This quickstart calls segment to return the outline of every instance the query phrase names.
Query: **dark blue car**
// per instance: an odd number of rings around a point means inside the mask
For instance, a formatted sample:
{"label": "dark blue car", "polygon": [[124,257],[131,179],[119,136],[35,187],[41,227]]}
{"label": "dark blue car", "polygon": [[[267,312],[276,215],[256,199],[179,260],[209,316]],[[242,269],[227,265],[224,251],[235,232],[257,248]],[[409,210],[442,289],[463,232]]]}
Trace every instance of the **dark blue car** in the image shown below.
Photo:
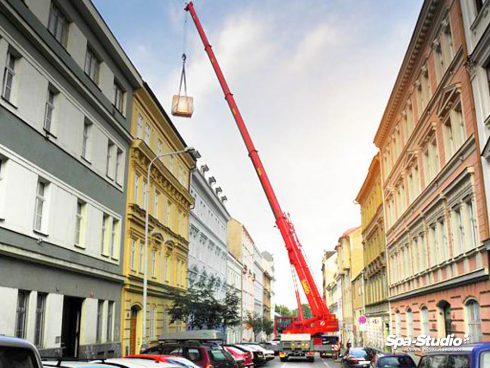
{"label": "dark blue car", "polygon": [[416,368],[417,366],[411,356],[407,354],[402,353],[398,354],[387,354],[383,353],[381,354],[377,354],[373,361],[373,366],[376,368]]}
{"label": "dark blue car", "polygon": [[455,348],[445,349],[429,352],[420,359],[418,366],[418,368],[490,368],[490,342],[483,342],[481,343],[477,343],[465,345]]}

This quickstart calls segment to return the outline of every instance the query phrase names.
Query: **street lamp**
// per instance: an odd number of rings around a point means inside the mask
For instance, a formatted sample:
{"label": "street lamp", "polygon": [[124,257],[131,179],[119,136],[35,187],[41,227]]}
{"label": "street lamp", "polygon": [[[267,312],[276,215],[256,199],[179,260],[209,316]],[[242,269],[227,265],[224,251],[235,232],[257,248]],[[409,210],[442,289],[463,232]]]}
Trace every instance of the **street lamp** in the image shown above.
{"label": "street lamp", "polygon": [[146,324],[147,316],[147,303],[148,259],[148,238],[149,216],[149,208],[148,203],[150,187],[150,178],[151,168],[156,160],[166,156],[172,156],[187,153],[191,154],[195,159],[200,158],[200,154],[195,148],[191,147],[186,147],[185,149],[177,151],[161,154],[154,157],[150,162],[147,169],[147,186],[145,192],[145,230],[144,253],[144,267],[143,290],[143,307],[142,330],[142,349],[146,348],[147,342]]}

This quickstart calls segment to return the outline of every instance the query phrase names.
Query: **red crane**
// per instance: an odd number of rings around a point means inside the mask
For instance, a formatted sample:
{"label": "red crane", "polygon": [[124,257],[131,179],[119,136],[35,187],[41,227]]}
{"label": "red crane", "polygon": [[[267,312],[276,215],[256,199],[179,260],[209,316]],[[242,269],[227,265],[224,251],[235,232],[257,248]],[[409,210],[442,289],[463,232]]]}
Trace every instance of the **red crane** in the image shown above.
{"label": "red crane", "polygon": [[307,263],[292,223],[282,210],[278,201],[266,172],[246,126],[243,118],[226,81],[200,21],[195,11],[193,3],[189,2],[185,8],[191,15],[204,46],[206,52],[217,76],[225,97],[247,149],[250,158],[252,162],[276,220],[276,224],[284,240],[290,262],[295,269],[309,304],[313,317],[292,322],[284,331],[284,333],[308,333],[312,335],[317,335],[322,333],[338,331],[338,322],[335,316],[331,314],[319,292]]}

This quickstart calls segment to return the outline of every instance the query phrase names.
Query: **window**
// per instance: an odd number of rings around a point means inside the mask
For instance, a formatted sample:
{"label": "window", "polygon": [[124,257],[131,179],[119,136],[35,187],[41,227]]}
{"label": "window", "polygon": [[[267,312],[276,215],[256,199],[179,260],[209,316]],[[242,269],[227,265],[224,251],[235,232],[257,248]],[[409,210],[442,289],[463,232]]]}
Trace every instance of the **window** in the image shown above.
{"label": "window", "polygon": [[131,240],[130,251],[130,268],[131,270],[135,270],[135,266],[136,248],[136,240],[132,238]]}
{"label": "window", "polygon": [[134,179],[134,183],[133,198],[134,203],[139,204],[139,179],[140,179],[138,175],[135,175]]}
{"label": "window", "polygon": [[424,306],[421,310],[421,335],[429,336],[429,317],[428,308]]}
{"label": "window", "polygon": [[145,133],[144,140],[147,145],[150,145],[150,139],[151,131],[151,127],[148,125],[146,125],[145,129]]}
{"label": "window", "polygon": [[86,54],[84,72],[96,83],[98,83],[99,71],[100,66],[100,62],[96,55],[95,54],[92,49],[88,48],[87,49]]}
{"label": "window", "polygon": [[435,56],[436,76],[438,81],[440,81],[451,63],[454,56],[454,50],[453,46],[451,29],[450,24],[447,18],[441,22],[441,28],[437,37],[433,42],[433,48],[435,52]]}
{"label": "window", "polygon": [[143,116],[140,114],[138,114],[137,123],[137,137],[138,139],[142,139],[143,137]]}
{"label": "window", "polygon": [[117,257],[118,238],[119,226],[119,221],[115,219],[113,219],[112,226],[111,238],[110,247],[110,254],[112,258],[116,259]]}
{"label": "window", "polygon": [[454,256],[458,255],[463,252],[465,235],[464,228],[464,223],[460,205],[452,209],[451,213],[452,221],[452,237],[454,242],[455,250]]}
{"label": "window", "polygon": [[75,237],[74,239],[75,245],[82,247],[84,246],[84,229],[85,219],[84,219],[86,211],[86,203],[78,199],[77,204],[75,224]]}
{"label": "window", "polygon": [[159,199],[160,195],[158,191],[155,188],[154,197],[153,212],[155,217],[157,218],[161,217],[159,215]]}
{"label": "window", "polygon": [[[477,15],[482,9],[483,5],[485,1],[486,0],[474,0],[475,7],[476,13]],[[489,356],[490,358],[490,355]]]}
{"label": "window", "polygon": [[437,150],[437,142],[434,134],[429,140],[425,147],[423,160],[424,162],[424,170],[425,184],[426,186],[432,181],[439,171],[439,158]]}
{"label": "window", "polygon": [[467,333],[469,338],[471,342],[476,342],[480,341],[481,337],[481,326],[480,311],[480,307],[477,301],[472,299],[465,304],[467,324]]}
{"label": "window", "polygon": [[120,183],[123,175],[122,174],[122,169],[123,151],[119,148],[117,148],[116,153],[115,173],[115,179],[116,183]]}
{"label": "window", "polygon": [[163,261],[163,265],[162,272],[164,279],[164,280],[168,282],[168,278],[169,262],[169,258],[165,251],[164,253]]}
{"label": "window", "polygon": [[461,109],[461,105],[459,103],[456,107],[451,109],[443,125],[444,129],[445,149],[447,162],[463,144],[465,140],[465,133],[464,122]]}
{"label": "window", "polygon": [[59,42],[64,46],[66,45],[67,34],[68,26],[68,22],[66,18],[52,0],[51,4],[51,8],[49,18],[48,26],[48,30],[55,38]]}
{"label": "window", "polygon": [[151,275],[154,279],[156,276],[156,261],[157,255],[155,250],[152,251],[151,266]]}
{"label": "window", "polygon": [[43,231],[43,216],[45,208],[45,204],[46,198],[45,198],[47,186],[48,184],[38,179],[37,187],[35,203],[34,220],[34,229],[38,231]]}
{"label": "window", "polygon": [[102,342],[103,315],[103,311],[104,301],[102,300],[98,300],[97,312],[96,337],[96,342],[98,343]]}
{"label": "window", "polygon": [[37,293],[36,314],[36,318],[34,336],[34,344],[39,347],[43,347],[44,332],[45,320],[45,313],[47,294],[45,293]]}
{"label": "window", "polygon": [[101,247],[102,255],[106,256],[110,255],[108,253],[108,241],[107,237],[109,225],[110,216],[106,214],[103,214],[102,226],[101,239]]}
{"label": "window", "polygon": [[167,201],[166,217],[165,221],[165,225],[170,228],[171,228],[170,220],[171,220],[172,207],[172,203],[169,201]]}
{"label": "window", "polygon": [[22,290],[18,290],[17,307],[16,313],[15,336],[21,338],[26,338],[27,316],[27,311],[30,291]]}
{"label": "window", "polygon": [[124,112],[124,94],[125,94],[122,88],[118,82],[114,81],[114,99],[113,103],[117,110],[123,114]]}
{"label": "window", "polygon": [[467,230],[468,238],[466,242],[465,241],[466,248],[471,249],[477,247],[477,226],[476,217],[474,209],[472,197],[466,199],[464,203],[465,205],[465,216],[466,220],[465,223]]}
{"label": "window", "polygon": [[139,261],[139,272],[142,273],[144,272],[144,244],[140,244]]}
{"label": "window", "polygon": [[90,145],[89,145],[91,129],[93,124],[89,121],[85,120],[84,123],[82,138],[82,157],[87,160],[89,160],[90,150]]}
{"label": "window", "polygon": [[154,308],[151,308],[150,311],[150,327],[150,337],[155,337],[155,312]]}
{"label": "window", "polygon": [[157,148],[156,152],[157,156],[159,156],[163,154],[163,143],[159,138],[157,144]]}
{"label": "window", "polygon": [[107,322],[106,337],[106,341],[110,342],[111,341],[113,340],[113,322],[114,306],[114,302],[109,300],[108,305],[108,311]]}
{"label": "window", "polygon": [[395,315],[395,332],[396,336],[400,337],[401,335],[401,316],[399,311],[397,311]]}
{"label": "window", "polygon": [[148,184],[146,180],[143,180],[143,207],[145,210],[148,209]]}
{"label": "window", "polygon": [[2,97],[8,101],[12,102],[13,95],[13,91],[15,80],[15,73],[16,57],[10,49],[7,53],[6,66],[5,64],[4,75],[2,93]]}
{"label": "window", "polygon": [[54,117],[55,103],[55,97],[56,95],[54,91],[50,88],[48,88],[47,98],[46,103],[45,110],[44,129],[48,132],[52,132],[53,121]]}
{"label": "window", "polygon": [[406,316],[407,322],[406,320],[407,326],[407,337],[412,338],[413,336],[413,316],[411,308],[406,311]]}
{"label": "window", "polygon": [[110,139],[108,142],[107,148],[106,163],[106,174],[108,177],[112,177],[111,168],[112,157],[113,151],[115,145],[114,144]]}

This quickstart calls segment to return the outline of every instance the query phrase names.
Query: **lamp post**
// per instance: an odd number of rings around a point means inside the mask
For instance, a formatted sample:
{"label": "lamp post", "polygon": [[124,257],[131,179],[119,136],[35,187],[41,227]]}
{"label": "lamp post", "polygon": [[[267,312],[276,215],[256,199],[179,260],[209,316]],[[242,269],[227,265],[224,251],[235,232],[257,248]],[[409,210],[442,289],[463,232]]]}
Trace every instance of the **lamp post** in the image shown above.
{"label": "lamp post", "polygon": [[198,152],[192,147],[186,147],[185,149],[173,152],[166,153],[155,156],[150,162],[147,169],[147,186],[145,192],[145,203],[143,204],[145,207],[145,229],[144,252],[144,267],[143,290],[143,307],[142,330],[142,345],[141,349],[146,348],[147,344],[146,322],[147,318],[147,296],[148,292],[147,288],[148,280],[148,239],[149,217],[149,208],[148,203],[150,187],[150,177],[151,169],[153,165],[156,160],[166,156],[172,156],[186,153],[190,153],[194,155],[194,157],[199,158],[200,156]]}

